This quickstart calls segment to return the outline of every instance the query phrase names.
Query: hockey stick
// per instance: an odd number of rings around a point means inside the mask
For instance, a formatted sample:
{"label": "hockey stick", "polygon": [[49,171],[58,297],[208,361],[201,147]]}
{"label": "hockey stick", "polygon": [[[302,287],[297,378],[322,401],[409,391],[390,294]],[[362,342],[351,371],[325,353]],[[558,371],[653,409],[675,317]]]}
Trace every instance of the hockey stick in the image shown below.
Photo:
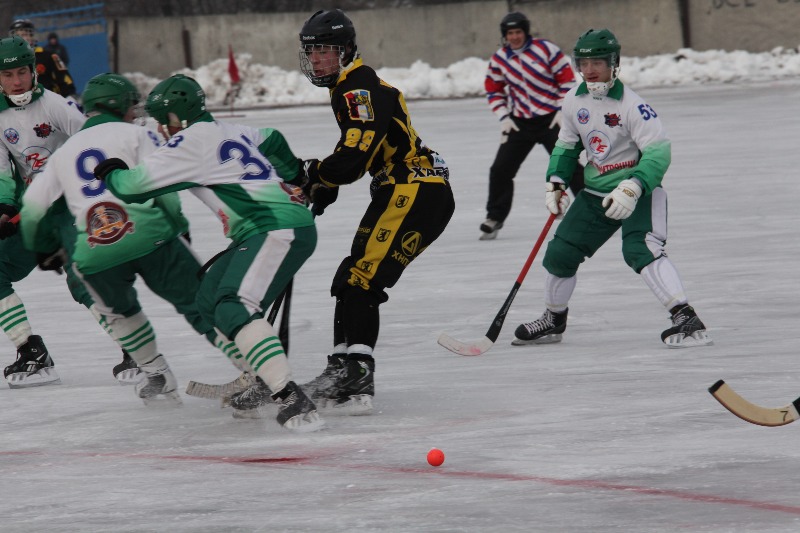
{"label": "hockey stick", "polygon": [[550,215],[540,235],[526,261],[512,289],[500,310],[495,317],[484,338],[477,341],[466,343],[455,339],[443,332],[437,340],[440,345],[457,354],[468,356],[480,355],[489,350],[497,339],[501,330],[507,314],[514,299],[556,217],[555,213]]}
{"label": "hockey stick", "polygon": [[800,397],[790,404],[779,408],[771,408],[759,406],[749,402],[738,394],[728,385],[723,380],[719,380],[707,390],[727,409],[736,416],[748,422],[758,425],[772,427],[786,425],[800,418]]}

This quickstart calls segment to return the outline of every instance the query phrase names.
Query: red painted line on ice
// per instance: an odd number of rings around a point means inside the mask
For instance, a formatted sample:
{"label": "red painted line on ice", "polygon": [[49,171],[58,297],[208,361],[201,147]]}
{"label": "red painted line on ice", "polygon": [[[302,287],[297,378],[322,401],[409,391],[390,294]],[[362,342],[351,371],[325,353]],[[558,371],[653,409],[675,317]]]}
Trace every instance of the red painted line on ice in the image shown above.
{"label": "red painted line on ice", "polygon": [[[468,478],[480,480],[499,480],[540,483],[550,485],[583,489],[625,492],[643,495],[664,497],[694,502],[716,504],[733,505],[765,511],[772,511],[800,515],[800,507],[739,498],[724,497],[671,489],[661,489],[641,486],[612,483],[598,480],[584,479],[564,479],[527,475],[451,470],[444,468],[385,467],[372,465],[332,463],[324,460],[336,458],[337,454],[331,453],[315,455],[266,457],[190,455],[172,455],[124,453],[59,452],[58,457],[68,456],[91,458],[118,458],[136,460],[151,460],[190,461],[247,465],[252,464],[302,464],[336,470],[366,470],[385,473],[434,475],[458,478]],[[20,451],[0,451],[0,457],[17,455],[30,456],[47,456],[48,452],[22,450]]]}

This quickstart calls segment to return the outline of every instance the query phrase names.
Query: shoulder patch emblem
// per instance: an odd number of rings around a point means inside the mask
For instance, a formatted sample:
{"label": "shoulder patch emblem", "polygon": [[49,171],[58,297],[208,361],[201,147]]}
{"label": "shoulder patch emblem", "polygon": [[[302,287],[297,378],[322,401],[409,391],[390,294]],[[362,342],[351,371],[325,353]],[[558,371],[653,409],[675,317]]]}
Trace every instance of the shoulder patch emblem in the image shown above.
{"label": "shoulder patch emblem", "polygon": [[353,120],[370,121],[374,121],[374,113],[369,91],[361,89],[345,92],[344,97],[347,101],[349,117]]}

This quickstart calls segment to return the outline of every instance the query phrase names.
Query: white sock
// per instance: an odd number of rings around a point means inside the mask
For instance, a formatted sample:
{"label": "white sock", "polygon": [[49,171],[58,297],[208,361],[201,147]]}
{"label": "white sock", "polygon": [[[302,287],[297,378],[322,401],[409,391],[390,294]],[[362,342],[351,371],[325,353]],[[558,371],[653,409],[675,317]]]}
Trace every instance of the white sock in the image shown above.
{"label": "white sock", "polygon": [[12,294],[0,300],[0,325],[7,335],[17,348],[26,343],[29,336],[32,335],[32,330],[28,321],[24,305],[16,293]]}

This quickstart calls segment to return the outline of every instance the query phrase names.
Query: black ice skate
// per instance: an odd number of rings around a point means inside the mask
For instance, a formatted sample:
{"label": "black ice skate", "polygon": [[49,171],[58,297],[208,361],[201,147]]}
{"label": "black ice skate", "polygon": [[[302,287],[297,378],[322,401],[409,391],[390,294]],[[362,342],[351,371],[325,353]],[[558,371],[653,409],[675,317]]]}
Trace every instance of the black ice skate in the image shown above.
{"label": "black ice skate", "polygon": [[682,348],[709,345],[713,343],[712,339],[707,335],[705,326],[699,318],[693,308],[688,303],[681,306],[677,306],[671,310],[671,318],[673,326],[661,333],[662,340],[669,348]]}
{"label": "black ice skate", "polygon": [[344,355],[340,354],[327,355],[328,362],[326,367],[321,374],[309,382],[300,386],[308,396],[315,400],[327,398],[331,396],[335,390],[344,366]]}
{"label": "black ice skate", "polygon": [[277,420],[280,425],[289,430],[297,432],[310,432],[319,430],[325,427],[325,422],[319,415],[313,401],[309,399],[299,386],[292,381],[287,384],[281,391],[271,396],[279,405],[279,412],[277,416]]}
{"label": "black ice skate", "polygon": [[114,376],[121,385],[131,385],[136,383],[144,377],[144,373],[139,368],[135,361],[131,357],[127,351],[123,349],[123,358],[122,362],[114,366],[112,371]]}
{"label": "black ice skate", "polygon": [[515,331],[515,338],[512,342],[512,345],[545,344],[562,342],[562,334],[566,328],[568,309],[561,313],[555,313],[546,308],[543,315],[539,318],[533,321],[519,325]]}
{"label": "black ice skate", "polygon": [[144,374],[144,378],[137,382],[134,389],[139,398],[148,406],[163,403],[178,406],[183,404],[177,390],[177,380],[164,359],[162,355],[158,355],[152,362],[140,365],[140,369]]}
{"label": "black ice skate", "polygon": [[266,384],[260,377],[256,377],[254,384],[244,391],[235,394],[230,397],[229,405],[233,408],[233,418],[261,418],[260,408],[275,401],[272,398],[272,392]]}
{"label": "black ice skate", "polygon": [[60,378],[54,368],[54,364],[40,336],[32,335],[28,337],[27,342],[18,348],[16,362],[4,368],[4,376],[10,388],[20,388],[60,384]]}
{"label": "black ice skate", "polygon": [[478,240],[492,240],[496,238],[499,231],[503,226],[503,222],[501,222],[488,218],[480,225],[480,229],[482,233]]}
{"label": "black ice skate", "polygon": [[350,354],[345,361],[336,385],[329,391],[327,397],[319,400],[320,406],[326,413],[351,416],[368,415],[373,412],[374,380],[375,363],[373,357],[366,355],[356,355]]}

